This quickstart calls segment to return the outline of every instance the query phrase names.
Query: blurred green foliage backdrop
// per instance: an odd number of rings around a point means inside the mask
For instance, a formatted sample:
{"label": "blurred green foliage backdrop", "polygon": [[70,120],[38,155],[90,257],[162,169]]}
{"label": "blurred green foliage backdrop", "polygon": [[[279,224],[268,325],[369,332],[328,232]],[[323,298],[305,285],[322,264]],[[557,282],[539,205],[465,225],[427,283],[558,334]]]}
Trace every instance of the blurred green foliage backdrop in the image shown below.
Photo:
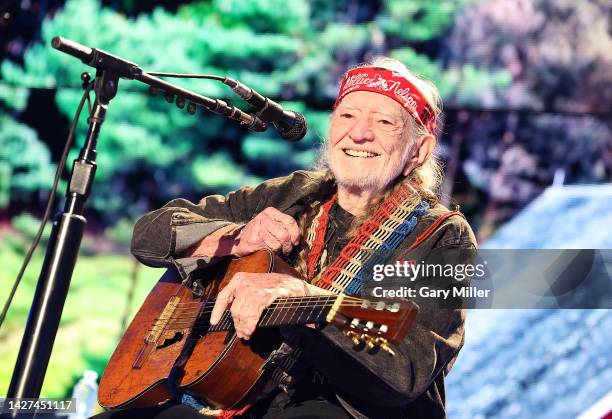
{"label": "blurred green foliage backdrop", "polygon": [[[6,104],[16,110],[23,108],[28,91],[21,86],[56,89],[55,100],[62,114],[71,120],[81,94],[80,73],[89,69],[77,60],[50,48],[50,40],[58,34],[86,45],[103,49],[139,64],[145,70],[191,73],[223,74],[235,78],[305,114],[310,128],[307,138],[294,146],[280,141],[271,130],[264,134],[252,134],[231,122],[202,110],[194,117],[166,103],[162,97],[148,97],[145,86],[133,81],[121,81],[118,95],[112,102],[99,139],[96,184],[91,204],[106,223],[113,223],[123,217],[134,218],[149,208],[152,197],[157,203],[175,196],[227,191],[245,184],[254,184],[264,178],[310,166],[315,159],[317,143],[326,136],[328,111],[337,89],[337,81],[347,66],[375,53],[385,53],[409,63],[416,72],[434,79],[446,98],[458,96],[468,100],[482,89],[506,86],[510,79],[505,71],[478,71],[471,65],[445,70],[427,56],[410,48],[410,42],[430,42],[448,28],[453,16],[467,1],[450,1],[439,3],[390,1],[363,23],[351,18],[349,2],[305,2],[301,0],[217,1],[198,2],[181,6],[175,15],[160,8],[132,19],[102,6],[94,0],[68,0],[63,9],[42,24],[42,41],[34,44],[25,52],[23,66],[7,60],[2,63],[3,89],[7,91],[2,97]],[[0,170],[0,205],[50,184],[48,156],[36,150],[45,148],[32,132],[22,135],[26,128],[6,116],[0,144],[14,144]],[[177,84],[206,95],[236,101],[230,89],[217,82],[198,80],[179,80]],[[31,175],[25,179],[10,174],[17,168]],[[84,137],[86,122],[82,117],[78,138]],[[22,148],[18,160],[13,160],[17,146]]]}

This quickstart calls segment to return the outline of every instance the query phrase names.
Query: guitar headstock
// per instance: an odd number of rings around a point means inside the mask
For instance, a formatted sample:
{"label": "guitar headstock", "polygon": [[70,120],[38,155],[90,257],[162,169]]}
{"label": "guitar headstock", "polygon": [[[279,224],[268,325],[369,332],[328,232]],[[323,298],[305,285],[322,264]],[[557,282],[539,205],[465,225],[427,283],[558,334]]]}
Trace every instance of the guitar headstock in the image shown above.
{"label": "guitar headstock", "polygon": [[379,347],[394,356],[393,350],[389,347],[389,343],[399,344],[406,335],[418,312],[418,307],[413,303],[406,301],[389,302],[381,301],[371,301],[345,296],[340,294],[328,314],[327,322],[332,323],[350,337],[356,346],[365,346],[370,350],[375,350]]}

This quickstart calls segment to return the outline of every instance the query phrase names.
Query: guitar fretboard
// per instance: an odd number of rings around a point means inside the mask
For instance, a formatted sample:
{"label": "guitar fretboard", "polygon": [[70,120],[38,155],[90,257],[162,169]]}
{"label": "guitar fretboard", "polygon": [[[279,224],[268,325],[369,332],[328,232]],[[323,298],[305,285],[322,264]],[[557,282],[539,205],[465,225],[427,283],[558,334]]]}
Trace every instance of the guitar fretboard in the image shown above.
{"label": "guitar fretboard", "polygon": [[[268,327],[290,325],[303,325],[311,323],[320,323],[324,322],[329,311],[337,297],[334,294],[329,296],[295,297],[289,298],[277,299],[269,308],[265,309],[258,323],[258,327]],[[208,330],[213,331],[223,331],[233,328],[233,323],[230,311],[226,309],[221,319],[215,326],[210,326]],[[210,314],[207,313],[199,319],[209,325]]]}

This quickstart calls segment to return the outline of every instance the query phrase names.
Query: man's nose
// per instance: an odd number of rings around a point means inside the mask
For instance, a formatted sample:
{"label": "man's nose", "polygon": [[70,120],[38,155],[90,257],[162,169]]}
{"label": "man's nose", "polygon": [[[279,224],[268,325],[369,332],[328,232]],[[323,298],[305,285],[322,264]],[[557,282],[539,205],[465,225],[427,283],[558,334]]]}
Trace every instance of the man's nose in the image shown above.
{"label": "man's nose", "polygon": [[354,123],[349,132],[349,137],[354,141],[372,141],[374,138],[374,133],[372,129],[372,125],[369,116],[361,115],[355,118]]}

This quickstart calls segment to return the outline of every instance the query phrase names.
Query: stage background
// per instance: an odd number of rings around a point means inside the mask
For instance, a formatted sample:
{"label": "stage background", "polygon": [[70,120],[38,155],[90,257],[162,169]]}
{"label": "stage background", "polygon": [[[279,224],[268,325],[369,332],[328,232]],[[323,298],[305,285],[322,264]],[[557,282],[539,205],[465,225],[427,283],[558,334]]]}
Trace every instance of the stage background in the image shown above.
{"label": "stage background", "polygon": [[[583,219],[591,220],[593,231],[611,231],[610,183],[612,175],[612,42],[609,1],[525,0],[390,1],[256,0],[183,1],[7,0],[0,2],[0,296],[5,299],[41,217],[68,128],[81,95],[80,74],[90,68],[50,47],[50,38],[60,35],[123,57],[151,71],[221,74],[236,78],[306,115],[310,129],[306,138],[298,144],[286,144],[272,132],[253,135],[236,124],[199,109],[195,117],[160,98],[148,96],[146,87],[131,81],[121,81],[117,98],[112,101],[98,144],[98,172],[87,212],[88,226],[43,390],[45,396],[67,396],[85,368],[101,372],[127,321],[161,273],[135,264],[127,249],[134,220],[176,196],[194,200],[311,166],[326,132],[328,114],[338,88],[337,82],[346,67],[382,53],[400,59],[416,72],[434,80],[443,95],[445,110],[438,154],[445,163],[446,179],[442,189],[442,202],[460,204],[481,241],[503,247],[612,247],[607,235],[595,243],[583,235]],[[465,348],[448,380],[449,417],[569,417],[581,413],[612,389],[612,356],[608,350],[612,321],[609,311],[558,311],[548,312],[469,313]],[[44,252],[37,251],[0,334],[0,395],[6,392]],[[222,83],[179,79],[178,85],[246,107]],[[584,192],[568,201],[546,198],[536,212],[529,207],[550,187],[563,191],[567,185]],[[557,240],[550,242],[547,230],[530,240],[512,239],[533,230],[546,218]],[[80,119],[78,141],[84,140],[86,117]],[[581,213],[577,219],[564,216],[572,211]],[[510,222],[521,213],[521,222]]]}

